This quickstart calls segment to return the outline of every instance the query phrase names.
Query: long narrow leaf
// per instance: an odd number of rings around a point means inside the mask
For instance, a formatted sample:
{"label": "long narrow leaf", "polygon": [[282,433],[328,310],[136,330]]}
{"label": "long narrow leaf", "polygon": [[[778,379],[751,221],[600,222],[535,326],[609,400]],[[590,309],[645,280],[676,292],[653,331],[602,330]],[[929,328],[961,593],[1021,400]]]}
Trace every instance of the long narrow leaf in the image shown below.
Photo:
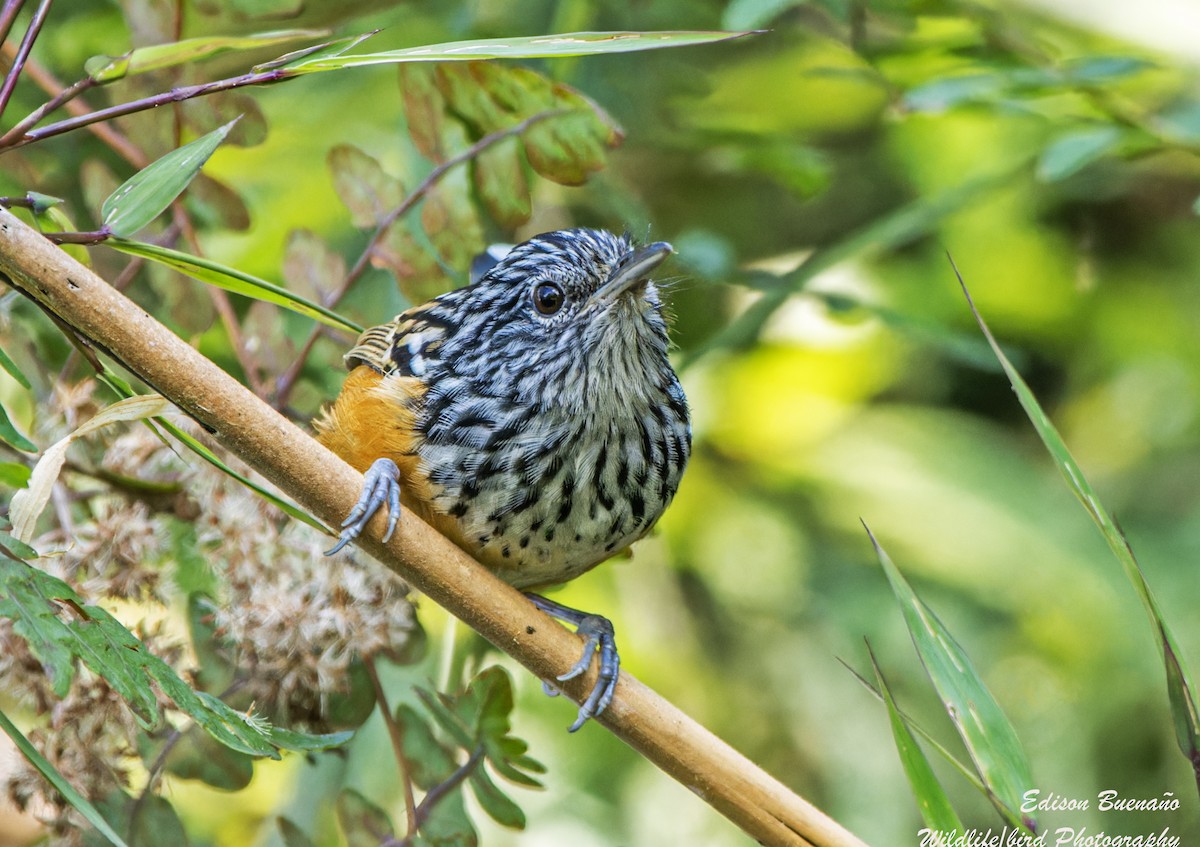
{"label": "long narrow leaf", "polygon": [[278,305],[335,328],[356,334],[362,331],[361,327],[325,307],[307,300],[284,288],[254,276],[212,261],[156,245],[122,239],[110,239],[104,244],[121,252],[146,258],[169,267],[195,279],[247,297]]}
{"label": "long narrow leaf", "polygon": [[994,805],[1007,820],[1035,829],[1033,818],[1022,818],[1020,811],[1024,794],[1033,784],[1029,764],[1014,729],[974,668],[967,654],[933,612],[915,593],[868,528],[868,535],[900,606],[917,652],[965,745]]}
{"label": "long narrow leaf", "polygon": [[257,49],[294,40],[320,38],[329,34],[328,30],[293,29],[268,32],[245,36],[207,36],[136,48],[120,57],[96,56],[85,62],[85,70],[96,83],[109,83],[124,77],[197,61],[225,52]]}
{"label": "long narrow leaf", "polygon": [[964,829],[946,794],[906,721],[900,712],[886,683],[873,653],[868,644],[868,650],[877,685],[887,710],[895,742],[901,762],[917,802],[921,816],[927,827],[937,832],[948,833]]}
{"label": "long narrow leaf", "polygon": [[[900,716],[908,727],[918,734],[942,756],[944,760],[954,767],[962,777],[968,781],[976,789],[986,796],[987,790],[972,767],[966,764],[958,758],[930,732],[902,711],[898,710]],[[882,703],[886,702],[883,694],[872,682],[843,660],[839,659],[840,663],[872,694]]]}
{"label": "long narrow leaf", "polygon": [[20,752],[34,767],[67,801],[92,826],[110,843],[116,847],[127,847],[126,843],[112,828],[96,808],[71,785],[53,765],[44,757],[37,750],[4,713],[0,710],[0,727],[9,737]]}
{"label": "long narrow leaf", "polygon": [[31,389],[31,384],[26,376],[7,354],[3,349],[0,349],[0,367],[22,386],[26,389]]}
{"label": "long narrow leaf", "polygon": [[287,71],[298,73],[311,73],[367,65],[408,62],[461,61],[488,59],[512,59],[551,58],[619,53],[712,43],[740,38],[753,33],[749,31],[731,32],[707,31],[663,31],[659,32],[582,32],[526,37],[499,38],[452,42],[355,55],[305,57],[286,66]]}
{"label": "long narrow leaf", "polygon": [[122,238],[128,238],[151,222],[169,206],[190,183],[236,122],[236,118],[223,126],[163,156],[134,175],[109,196],[102,205],[103,227],[112,235]]}
{"label": "long narrow leaf", "polygon": [[14,494],[10,507],[10,516],[15,537],[25,542],[31,541],[36,520],[49,501],[53,487],[65,462],[67,450],[74,441],[112,423],[134,420],[160,415],[175,408],[160,395],[142,395],[121,400],[103,410],[47,449],[33,470],[28,486]]}
{"label": "long narrow leaf", "polygon": [[16,448],[25,452],[36,452],[37,446],[19,431],[12,422],[3,406],[0,404],[0,439]]}
{"label": "long narrow leaf", "polygon": [[1019,373],[1005,355],[974,303],[961,274],[951,259],[951,265],[976,321],[1008,377],[1019,401],[1069,487],[1101,532],[1142,602],[1154,630],[1164,663],[1173,720],[1178,745],[1193,767],[1200,790],[1200,719],[1198,715],[1195,679],[1183,664],[1180,650],[1147,583],[1131,546],[1115,520],[1105,508],[1058,432]]}

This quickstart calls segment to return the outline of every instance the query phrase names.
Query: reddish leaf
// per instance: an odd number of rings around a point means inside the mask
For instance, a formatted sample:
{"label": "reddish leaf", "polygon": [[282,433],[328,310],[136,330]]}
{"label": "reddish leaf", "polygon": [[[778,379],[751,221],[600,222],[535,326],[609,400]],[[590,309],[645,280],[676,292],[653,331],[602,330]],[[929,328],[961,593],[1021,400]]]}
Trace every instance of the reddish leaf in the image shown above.
{"label": "reddish leaf", "polygon": [[412,63],[399,65],[400,83],[404,105],[404,111],[409,133],[421,154],[436,162],[444,162],[446,155],[441,144],[442,129],[444,120],[445,100],[437,84],[437,65],[423,63]]}
{"label": "reddish leaf", "polygon": [[397,179],[386,173],[377,160],[357,147],[343,144],[335,147],[329,152],[328,161],[334,178],[335,190],[350,212],[353,224],[364,229],[374,227],[383,217],[400,204],[403,194],[402,187]]}

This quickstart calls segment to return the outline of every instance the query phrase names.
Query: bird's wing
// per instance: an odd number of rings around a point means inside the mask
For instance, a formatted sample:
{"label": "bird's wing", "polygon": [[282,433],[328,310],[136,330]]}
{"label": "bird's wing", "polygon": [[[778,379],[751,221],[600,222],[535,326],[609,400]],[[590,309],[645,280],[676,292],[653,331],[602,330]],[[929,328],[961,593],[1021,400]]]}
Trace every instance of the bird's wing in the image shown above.
{"label": "bird's wing", "polygon": [[406,311],[389,322],[371,328],[362,333],[355,346],[344,357],[349,370],[364,365],[385,376],[393,375],[423,377],[428,367],[430,354],[440,345],[447,335],[448,324],[441,315],[442,304],[435,300]]}

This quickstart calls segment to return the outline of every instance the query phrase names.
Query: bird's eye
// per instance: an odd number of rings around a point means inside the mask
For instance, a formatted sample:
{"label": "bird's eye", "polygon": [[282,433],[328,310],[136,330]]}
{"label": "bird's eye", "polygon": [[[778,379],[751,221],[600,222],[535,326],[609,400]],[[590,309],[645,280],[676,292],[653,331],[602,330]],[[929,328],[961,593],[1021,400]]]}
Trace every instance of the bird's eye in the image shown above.
{"label": "bird's eye", "polygon": [[532,291],[533,302],[539,313],[550,316],[560,310],[566,299],[564,291],[558,284],[546,282],[536,284]]}

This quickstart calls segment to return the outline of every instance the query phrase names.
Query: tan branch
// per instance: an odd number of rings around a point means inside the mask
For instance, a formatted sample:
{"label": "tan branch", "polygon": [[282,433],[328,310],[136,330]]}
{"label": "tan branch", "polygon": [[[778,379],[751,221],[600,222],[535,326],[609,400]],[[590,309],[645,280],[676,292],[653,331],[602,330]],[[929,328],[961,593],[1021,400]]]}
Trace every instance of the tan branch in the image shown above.
{"label": "tan branch", "polygon": [[[337,525],[357,498],[362,481],[360,475],[120,293],[7,211],[0,210],[0,271],[16,286],[113,356],[202,424],[224,445],[327,524]],[[763,844],[829,847],[866,847],[862,842],[626,672],[622,674],[616,698],[599,722]],[[579,640],[409,512],[388,544],[381,543],[382,518],[375,519],[360,546],[545,681],[572,665],[580,650]],[[562,687],[576,702],[594,683],[594,670]]]}

